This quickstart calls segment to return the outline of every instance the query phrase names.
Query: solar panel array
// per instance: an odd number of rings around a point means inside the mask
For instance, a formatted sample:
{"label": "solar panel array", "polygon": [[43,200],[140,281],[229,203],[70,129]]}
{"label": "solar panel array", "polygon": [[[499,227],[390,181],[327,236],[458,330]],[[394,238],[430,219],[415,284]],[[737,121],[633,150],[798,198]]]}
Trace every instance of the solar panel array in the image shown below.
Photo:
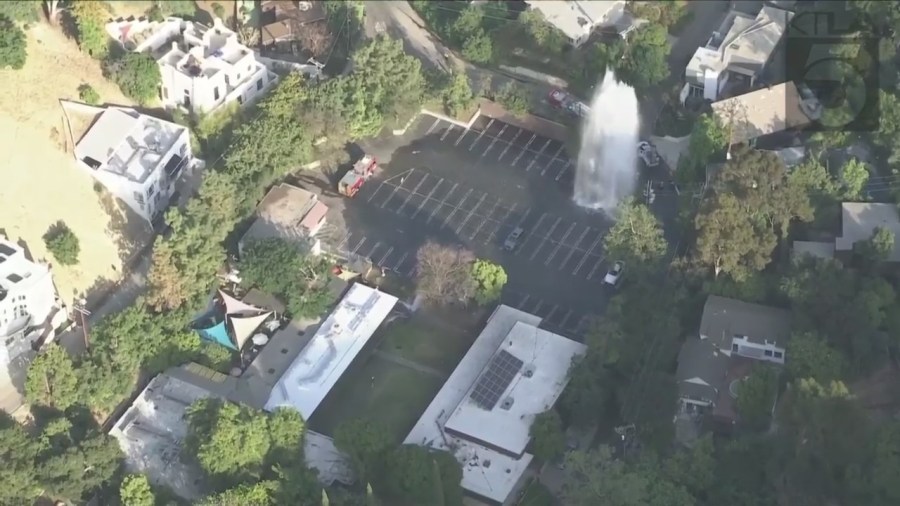
{"label": "solar panel array", "polygon": [[487,369],[482,375],[470,395],[471,399],[480,407],[486,410],[492,410],[515,376],[523,366],[524,362],[505,350],[501,350],[492,360]]}

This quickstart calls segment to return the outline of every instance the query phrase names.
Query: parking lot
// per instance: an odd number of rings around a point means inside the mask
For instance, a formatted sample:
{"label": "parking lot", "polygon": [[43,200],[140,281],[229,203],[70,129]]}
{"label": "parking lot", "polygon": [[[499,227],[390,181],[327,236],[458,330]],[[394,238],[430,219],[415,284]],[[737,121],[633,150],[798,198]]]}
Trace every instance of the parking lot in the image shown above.
{"label": "parking lot", "polygon": [[[374,264],[405,277],[415,276],[417,249],[429,239],[462,244],[479,256],[502,264],[510,277],[501,302],[545,318],[545,326],[575,336],[581,336],[590,317],[601,311],[608,297],[600,282],[608,266],[601,244],[610,224],[606,216],[581,209],[571,201],[573,168],[562,143],[486,117],[467,130],[435,117],[422,116],[403,138],[388,138],[362,148],[378,157],[380,169],[374,178],[367,182],[353,199],[342,199],[342,217],[347,233],[329,240],[325,248],[339,255],[356,254],[370,259]],[[523,230],[512,252],[504,249],[504,241],[517,226]]]}

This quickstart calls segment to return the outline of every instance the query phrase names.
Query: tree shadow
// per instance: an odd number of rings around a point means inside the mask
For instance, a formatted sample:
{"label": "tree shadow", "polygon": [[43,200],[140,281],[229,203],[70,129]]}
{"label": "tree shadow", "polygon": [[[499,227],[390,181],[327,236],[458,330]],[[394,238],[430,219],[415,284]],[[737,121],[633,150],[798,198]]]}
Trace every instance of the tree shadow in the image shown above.
{"label": "tree shadow", "polygon": [[79,37],[79,32],[75,18],[73,14],[67,10],[62,10],[58,15],[58,25],[65,37],[72,40],[78,41]]}
{"label": "tree shadow", "polygon": [[109,218],[106,231],[116,242],[119,257],[123,267],[134,257],[135,253],[148,244],[153,238],[152,229],[126,205],[107,191],[98,181],[94,185],[94,189],[98,196],[98,200]]}

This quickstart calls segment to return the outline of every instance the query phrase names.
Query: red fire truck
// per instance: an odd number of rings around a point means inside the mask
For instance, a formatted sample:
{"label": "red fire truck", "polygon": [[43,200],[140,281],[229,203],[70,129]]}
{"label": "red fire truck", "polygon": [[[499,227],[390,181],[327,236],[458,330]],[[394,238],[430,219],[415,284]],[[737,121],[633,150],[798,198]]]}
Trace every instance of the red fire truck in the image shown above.
{"label": "red fire truck", "polygon": [[338,184],[338,191],[343,195],[351,198],[355,196],[368,178],[374,173],[377,168],[377,163],[374,157],[367,154],[357,161],[353,166],[341,179]]}

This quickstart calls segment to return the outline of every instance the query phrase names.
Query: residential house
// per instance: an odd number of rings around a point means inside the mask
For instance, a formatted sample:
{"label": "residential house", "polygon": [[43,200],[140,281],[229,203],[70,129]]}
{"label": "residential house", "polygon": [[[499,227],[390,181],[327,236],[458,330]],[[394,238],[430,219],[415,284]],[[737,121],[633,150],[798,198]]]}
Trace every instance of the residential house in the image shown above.
{"label": "residential house", "polygon": [[49,265],[31,260],[26,255],[24,248],[0,235],[0,409],[11,413],[22,404],[24,379],[27,366],[33,356],[33,350],[37,343],[52,335],[53,329],[66,318],[65,309],[59,298],[52,277]]}
{"label": "residential house", "polygon": [[318,1],[264,0],[261,4],[261,14],[260,18],[261,32],[261,43],[263,47],[291,53],[294,49],[292,43],[303,25],[320,22],[324,22],[326,18],[323,3]]}
{"label": "residential house", "polygon": [[243,249],[248,240],[259,240],[271,238],[279,238],[296,243],[304,249],[316,254],[320,253],[320,245],[315,236],[325,224],[329,207],[319,200],[316,194],[289,184],[281,183],[269,191],[257,207],[256,218],[250,228],[239,241],[239,250]]}
{"label": "residential house", "polygon": [[414,444],[452,453],[462,466],[463,474],[461,484],[467,494],[491,504],[506,504],[515,499],[534,457],[525,450],[531,440],[530,429],[536,416],[552,408],[568,382],[568,372],[572,362],[585,353],[587,346],[540,328],[541,318],[501,304],[493,313],[482,331],[406,438],[403,444]]}
{"label": "residential house", "polygon": [[556,27],[567,36],[572,46],[579,47],[587,41],[595,28],[603,26],[616,25],[625,14],[625,1],[621,0],[612,1],[558,0],[526,0],[525,2],[530,8],[540,11],[548,23]]}
{"label": "residential house", "polygon": [[158,59],[161,75],[161,99],[166,108],[180,108],[197,113],[211,113],[226,104],[236,103],[242,105],[252,102],[269,90],[277,81],[277,76],[256,59],[254,52],[239,42],[237,34],[216,18],[212,27],[207,27],[198,23],[186,22],[181,41],[172,42],[171,49]]}
{"label": "residential house", "polygon": [[76,145],[74,153],[80,165],[112,194],[127,204],[137,215],[151,223],[163,214],[169,205],[178,183],[186,168],[191,169],[193,160],[188,129],[182,126],[139,113],[132,109],[112,107],[104,111]]}
{"label": "residential house", "polygon": [[835,251],[840,252],[852,252],[855,244],[872,238],[878,228],[882,228],[894,233],[894,246],[888,258],[889,262],[900,262],[900,218],[898,212],[897,205],[890,203],[844,202],[842,206],[842,235],[835,239]]}
{"label": "residential house", "polygon": [[730,144],[747,143],[755,146],[762,138],[805,126],[818,119],[821,109],[819,102],[813,97],[803,98],[794,82],[787,82],[712,103],[713,113],[730,134]]}
{"label": "residential house", "polygon": [[704,46],[698,48],[685,69],[685,78],[688,95],[701,96],[707,100],[716,101],[727,84],[732,80],[743,80],[751,87],[755,86],[781,40],[794,13],[783,10],[771,5],[765,5],[755,17],[736,10],[731,11],[717,30],[713,33]]}
{"label": "residential house", "polygon": [[684,412],[691,413],[709,413],[716,419],[733,423],[737,418],[734,400],[737,396],[738,385],[748,376],[756,363],[765,362],[784,365],[786,344],[790,336],[790,313],[785,310],[749,303],[734,299],[711,295],[705,304],[698,339],[688,338],[680,350],[676,375],[679,393],[679,401]]}

